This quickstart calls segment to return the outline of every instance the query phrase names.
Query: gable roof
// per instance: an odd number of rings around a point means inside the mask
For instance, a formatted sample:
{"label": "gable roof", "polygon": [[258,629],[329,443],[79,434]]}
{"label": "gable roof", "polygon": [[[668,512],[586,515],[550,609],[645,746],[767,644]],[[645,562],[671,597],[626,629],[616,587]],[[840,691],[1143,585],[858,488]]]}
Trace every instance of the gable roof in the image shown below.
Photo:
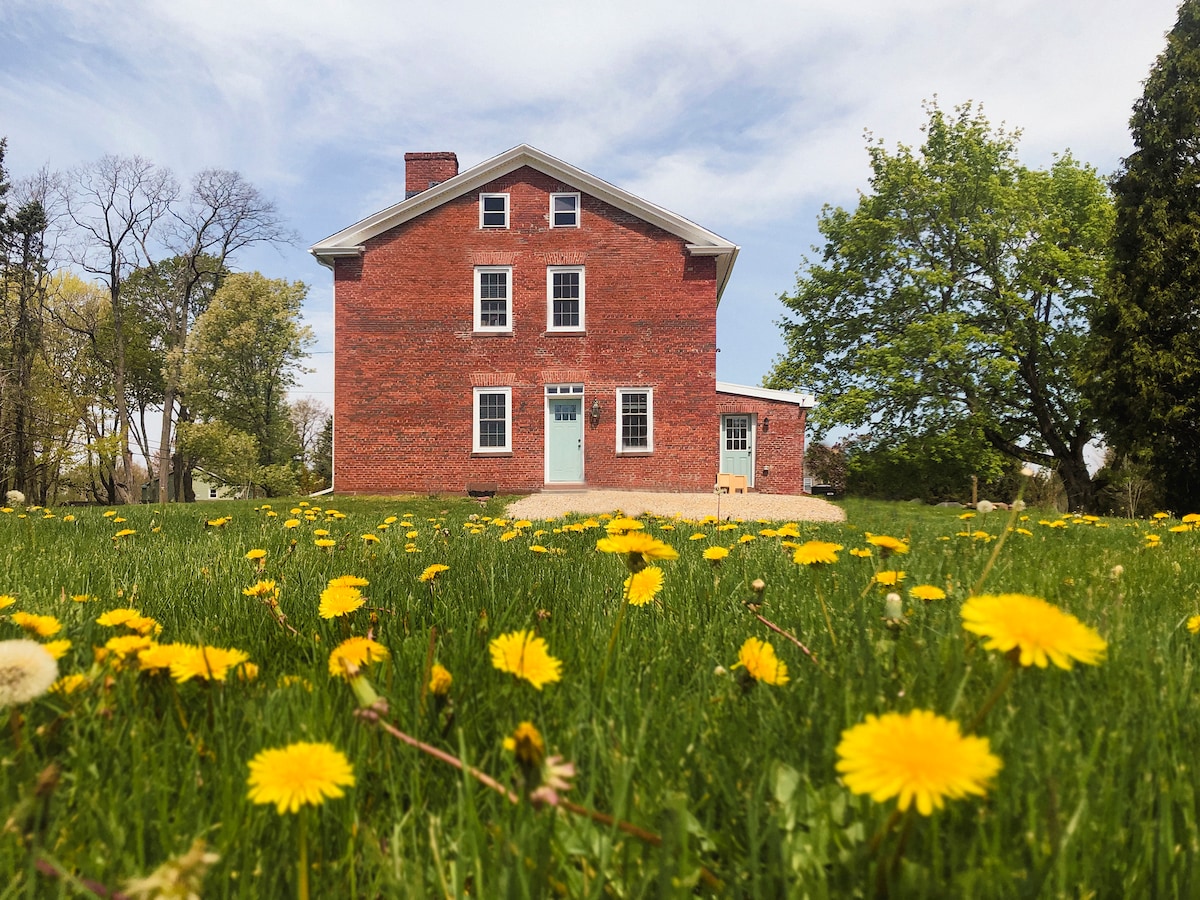
{"label": "gable roof", "polygon": [[690,253],[697,256],[712,256],[716,258],[718,301],[726,286],[739,250],[737,245],[666,209],[636,196],[578,168],[555,158],[527,144],[522,144],[460,173],[456,176],[363,219],[312,246],[309,251],[324,265],[332,269],[335,258],[361,255],[367,240],[419,216],[453,199],[525,166],[538,170],[685,240]]}
{"label": "gable roof", "polygon": [[805,408],[812,408],[817,404],[814,395],[750,386],[718,381],[716,385],[716,392],[729,394],[792,404]]}

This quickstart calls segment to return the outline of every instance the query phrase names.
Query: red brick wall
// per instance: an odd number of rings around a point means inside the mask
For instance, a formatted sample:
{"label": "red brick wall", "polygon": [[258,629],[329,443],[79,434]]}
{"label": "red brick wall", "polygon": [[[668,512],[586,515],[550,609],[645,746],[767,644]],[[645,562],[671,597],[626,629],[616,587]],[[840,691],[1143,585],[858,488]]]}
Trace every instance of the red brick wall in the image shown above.
{"label": "red brick wall", "polygon": [[[523,168],[371,240],[362,258],[335,261],[335,489],[340,492],[458,492],[473,483],[496,483],[504,491],[537,491],[544,483],[545,383],[583,383],[585,412],[598,397],[602,410],[599,426],[584,425],[584,475],[587,486],[711,491],[719,463],[715,382],[715,261],[687,254],[683,240],[584,194],[580,228],[548,228],[549,193],[574,189],[530,168]],[[512,454],[501,457],[472,454],[473,385],[500,384],[512,386]],[[586,334],[546,333],[546,266],[584,264]],[[512,265],[512,334],[474,334],[474,265]],[[616,454],[616,388],[653,388],[655,452],[644,457]],[[480,229],[478,193],[510,193],[510,228]]]}
{"label": "red brick wall", "polygon": [[[763,493],[782,494],[800,494],[803,490],[804,466],[804,441],[806,422],[806,409],[790,403],[719,393],[717,397],[717,411],[719,415],[734,414],[753,415],[755,424],[755,475],[752,490]],[[764,429],[764,423],[769,417],[769,426]]]}

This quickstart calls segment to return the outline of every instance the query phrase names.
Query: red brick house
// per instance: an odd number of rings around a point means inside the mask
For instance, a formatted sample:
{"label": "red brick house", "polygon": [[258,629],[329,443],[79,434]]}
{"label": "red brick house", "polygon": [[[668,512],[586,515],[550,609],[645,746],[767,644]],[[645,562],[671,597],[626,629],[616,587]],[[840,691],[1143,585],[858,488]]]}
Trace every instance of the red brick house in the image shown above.
{"label": "red brick house", "polygon": [[716,311],[739,247],[702,227],[524,144],[460,173],[454,153],[406,153],[406,199],[319,242],[310,251],[334,273],[335,338],[334,487],[337,492],[459,492],[485,486],[509,493],[573,486],[711,492],[719,471],[743,474],[752,490],[794,494],[802,491],[805,415],[813,400],[807,395],[716,382]]}

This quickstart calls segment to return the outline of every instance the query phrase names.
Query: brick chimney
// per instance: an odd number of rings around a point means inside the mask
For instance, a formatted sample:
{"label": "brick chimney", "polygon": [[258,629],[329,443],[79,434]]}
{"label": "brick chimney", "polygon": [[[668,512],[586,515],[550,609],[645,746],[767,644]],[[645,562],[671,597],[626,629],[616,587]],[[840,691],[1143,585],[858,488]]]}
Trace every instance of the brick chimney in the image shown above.
{"label": "brick chimney", "polygon": [[404,158],[406,169],[406,199],[407,199],[457,175],[458,171],[458,162],[456,154],[452,152],[414,152],[405,154]]}

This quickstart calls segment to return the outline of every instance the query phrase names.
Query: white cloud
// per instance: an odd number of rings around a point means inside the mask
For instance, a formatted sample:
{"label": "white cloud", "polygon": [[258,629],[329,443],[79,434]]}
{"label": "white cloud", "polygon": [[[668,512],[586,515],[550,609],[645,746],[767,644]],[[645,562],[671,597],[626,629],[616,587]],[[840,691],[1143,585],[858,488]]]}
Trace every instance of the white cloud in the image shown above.
{"label": "white cloud", "polygon": [[[846,0],[838,4],[808,0],[695,0],[685,5],[657,0],[616,0],[584,6],[559,2],[422,4],[366,0],[335,7],[313,0],[9,0],[0,11],[6,54],[0,61],[0,105],[13,175],[47,164],[63,169],[108,152],[142,154],[187,175],[207,165],[238,169],[281,203],[306,241],[314,241],[402,198],[405,150],[455,150],[466,167],[524,141],[684,215],[738,243],[773,230],[796,231],[794,258],[781,261],[745,250],[726,303],[746,284],[767,293],[741,329],[760,333],[759,346],[775,339],[773,297],[792,283],[768,284],[800,263],[822,202],[852,204],[868,173],[862,134],[867,127],[887,144],[920,142],[921,101],[937,95],[945,108],[968,99],[981,102],[992,121],[1023,129],[1022,159],[1038,166],[1066,147],[1107,173],[1130,151],[1126,125],[1132,105],[1175,17],[1177,0],[976,0]],[[329,275],[304,254],[289,252],[271,273],[329,287]],[[748,348],[722,352],[721,366],[766,367]]]}

